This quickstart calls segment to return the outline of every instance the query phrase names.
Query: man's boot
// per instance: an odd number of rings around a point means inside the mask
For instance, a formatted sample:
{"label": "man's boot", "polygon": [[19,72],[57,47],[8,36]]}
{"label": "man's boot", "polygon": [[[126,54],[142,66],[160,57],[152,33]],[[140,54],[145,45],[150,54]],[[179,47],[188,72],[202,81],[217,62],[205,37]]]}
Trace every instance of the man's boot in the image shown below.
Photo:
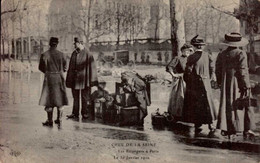
{"label": "man's boot", "polygon": [[54,122],[57,124],[60,124],[62,122],[62,118],[63,110],[60,110],[58,107],[57,112],[57,118]]}
{"label": "man's boot", "polygon": [[41,123],[44,125],[42,126],[48,126],[52,127],[53,126],[53,122],[52,118],[53,116],[53,112],[51,111],[52,112],[47,112],[47,114],[48,120],[47,118],[46,122]]}

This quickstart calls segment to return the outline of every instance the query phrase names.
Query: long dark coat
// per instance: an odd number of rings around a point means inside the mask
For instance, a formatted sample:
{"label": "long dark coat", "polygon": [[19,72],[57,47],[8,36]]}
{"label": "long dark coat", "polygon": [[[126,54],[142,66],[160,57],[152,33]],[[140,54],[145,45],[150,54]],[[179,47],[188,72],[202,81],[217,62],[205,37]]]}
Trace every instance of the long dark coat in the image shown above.
{"label": "long dark coat", "polygon": [[98,82],[97,71],[95,62],[93,57],[89,51],[85,49],[84,49],[80,51],[77,50],[73,51],[72,55],[70,60],[69,67],[66,79],[66,85],[68,88],[79,89],[84,89],[88,87],[95,86],[97,86]]}
{"label": "long dark coat", "polygon": [[[169,102],[168,107],[168,112],[176,118],[178,117],[178,118],[182,117],[183,106],[185,90],[186,88],[186,84],[183,79],[183,76],[181,76],[177,78],[173,77],[172,86],[172,90],[170,94]],[[187,59],[187,57],[181,56],[176,56],[176,57],[172,59],[170,63],[166,66],[166,71],[168,72],[172,72],[179,75],[183,74],[185,70]]]}
{"label": "long dark coat", "polygon": [[240,96],[239,90],[245,88],[243,87],[249,88],[250,86],[248,69],[247,56],[245,52],[237,48],[233,48],[229,47],[218,55],[216,62],[216,75],[218,84],[221,85],[221,91],[220,104],[218,120],[217,124],[217,128],[228,132],[232,134],[238,131],[244,131],[244,110],[238,110],[232,107],[232,103]]}
{"label": "long dark coat", "polygon": [[184,99],[183,117],[183,121],[198,124],[211,124],[216,118],[216,109],[213,100],[212,91],[210,81],[211,78],[214,73],[215,67],[211,58],[207,53],[200,51],[196,51],[195,53],[189,56],[187,60],[186,69],[184,75],[184,79],[186,82],[186,91]]}
{"label": "long dark coat", "polygon": [[39,70],[45,74],[42,91],[40,99],[39,104],[48,107],[58,107],[66,105],[68,105],[68,101],[65,86],[65,82],[63,74],[66,70],[66,59],[63,53],[59,51],[54,48],[50,48],[50,49],[41,55],[40,60],[39,66]]}

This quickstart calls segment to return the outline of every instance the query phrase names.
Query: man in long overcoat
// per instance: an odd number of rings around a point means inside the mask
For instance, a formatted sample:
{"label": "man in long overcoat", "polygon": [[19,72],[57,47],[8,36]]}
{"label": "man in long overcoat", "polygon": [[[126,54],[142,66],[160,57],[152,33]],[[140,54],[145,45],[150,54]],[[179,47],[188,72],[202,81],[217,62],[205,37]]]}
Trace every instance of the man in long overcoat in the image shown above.
{"label": "man in long overcoat", "polygon": [[72,114],[67,116],[69,118],[78,118],[79,116],[79,109],[80,95],[81,97],[81,105],[82,103],[81,114],[83,119],[87,118],[94,114],[90,104],[91,87],[93,86],[97,86],[98,84],[97,71],[95,62],[93,57],[89,51],[88,49],[83,46],[83,39],[81,38],[74,38],[74,44],[76,49],[73,52],[70,60],[69,67],[66,80],[66,85],[67,87],[72,89],[73,101],[73,107]]}
{"label": "man in long overcoat", "polygon": [[45,74],[43,86],[39,104],[45,106],[45,109],[47,113],[48,119],[47,121],[42,124],[45,126],[52,126],[53,124],[52,115],[53,117],[53,108],[57,106],[57,120],[55,120],[55,123],[60,124],[61,120],[62,113],[62,109],[64,105],[68,105],[68,101],[66,93],[65,84],[65,82],[63,74],[66,70],[66,59],[63,53],[57,50],[56,48],[58,44],[58,38],[52,37],[51,37],[49,45],[50,45],[50,49],[42,54],[40,58],[39,69],[39,70]]}
{"label": "man in long overcoat", "polygon": [[203,39],[198,39],[196,35],[191,41],[191,44],[195,47],[195,52],[187,58],[187,62],[186,67],[184,74],[184,79],[186,83],[186,92],[184,98],[183,119],[185,122],[194,123],[195,125],[195,135],[201,132],[200,126],[203,124],[208,124],[210,130],[212,131],[214,130],[212,124],[215,119],[216,121],[216,109],[214,105],[213,100],[212,90],[210,82],[211,80],[215,80],[215,72],[214,65],[211,58],[208,53],[204,52],[201,47],[205,45]]}
{"label": "man in long overcoat", "polygon": [[235,132],[240,132],[244,131],[244,134],[249,134],[256,135],[252,130],[256,129],[255,128],[254,115],[254,111],[252,107],[249,107],[242,110],[238,110],[237,108],[233,107],[233,102],[240,97],[241,94],[244,95],[248,94],[250,86],[248,67],[247,56],[246,52],[238,48],[248,44],[248,41],[244,38],[238,33],[231,33],[225,35],[225,39],[224,43],[228,46],[224,51],[220,52],[217,58],[216,63],[216,73],[217,81],[221,88],[221,92],[219,113],[217,125],[217,128],[223,131],[224,135],[233,135],[237,133]]}

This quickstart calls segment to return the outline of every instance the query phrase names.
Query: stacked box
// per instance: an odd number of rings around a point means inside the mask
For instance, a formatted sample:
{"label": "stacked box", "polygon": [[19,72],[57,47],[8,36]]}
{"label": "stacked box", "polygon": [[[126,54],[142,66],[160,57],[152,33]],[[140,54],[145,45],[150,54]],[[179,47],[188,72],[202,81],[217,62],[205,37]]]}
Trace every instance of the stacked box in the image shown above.
{"label": "stacked box", "polygon": [[124,92],[123,87],[124,86],[120,83],[116,83],[116,96],[115,98],[116,104],[122,106],[127,107],[134,106],[138,105],[138,102],[135,96],[135,93],[131,93],[131,92],[128,93]]}
{"label": "stacked box", "polygon": [[163,115],[156,113],[151,113],[152,125],[161,125],[161,126],[166,124],[166,117]]}
{"label": "stacked box", "polygon": [[131,107],[123,107],[120,109],[119,116],[119,124],[122,125],[133,125],[138,123],[139,122],[140,110],[137,106],[133,106]]}
{"label": "stacked box", "polygon": [[138,123],[139,122],[140,110],[138,107],[139,104],[135,96],[135,93],[124,92],[123,85],[120,83],[116,83],[116,92],[115,103],[116,103],[115,107],[117,111],[119,125],[133,125]]}
{"label": "stacked box", "polygon": [[115,109],[107,109],[104,114],[103,117],[104,122],[109,123],[113,123],[117,122],[118,117],[117,112],[117,110]]}
{"label": "stacked box", "polygon": [[123,94],[117,94],[116,97],[116,104],[121,106],[126,107],[134,106],[138,105],[138,102],[136,98],[134,93],[125,93]]}

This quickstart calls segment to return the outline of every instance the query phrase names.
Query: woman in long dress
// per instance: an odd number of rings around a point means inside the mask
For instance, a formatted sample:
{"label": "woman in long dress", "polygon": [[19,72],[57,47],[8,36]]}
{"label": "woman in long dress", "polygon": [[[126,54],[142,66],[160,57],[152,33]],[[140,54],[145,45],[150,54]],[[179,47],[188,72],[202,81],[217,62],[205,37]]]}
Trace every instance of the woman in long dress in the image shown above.
{"label": "woman in long dress", "polygon": [[205,43],[202,38],[198,38],[197,39],[198,35],[191,40],[191,44],[194,46],[195,52],[187,58],[187,62],[184,74],[184,79],[186,83],[186,89],[184,102],[183,113],[183,122],[193,123],[195,126],[195,135],[199,135],[202,130],[201,126],[204,124],[208,124],[209,129],[211,132],[214,131],[213,121],[217,118],[216,108],[213,101],[213,97],[211,85],[211,80],[215,81],[215,74],[213,61],[210,55],[202,50],[204,45],[205,47]]}
{"label": "woman in long dress", "polygon": [[184,44],[181,49],[182,54],[179,56],[174,57],[171,61],[166,67],[166,71],[170,73],[172,77],[172,89],[170,95],[168,107],[168,113],[173,117],[175,121],[180,119],[182,115],[182,111],[184,98],[185,89],[186,85],[183,79],[183,73],[184,73],[187,60],[187,58],[191,53],[193,50],[191,45],[185,44]]}

